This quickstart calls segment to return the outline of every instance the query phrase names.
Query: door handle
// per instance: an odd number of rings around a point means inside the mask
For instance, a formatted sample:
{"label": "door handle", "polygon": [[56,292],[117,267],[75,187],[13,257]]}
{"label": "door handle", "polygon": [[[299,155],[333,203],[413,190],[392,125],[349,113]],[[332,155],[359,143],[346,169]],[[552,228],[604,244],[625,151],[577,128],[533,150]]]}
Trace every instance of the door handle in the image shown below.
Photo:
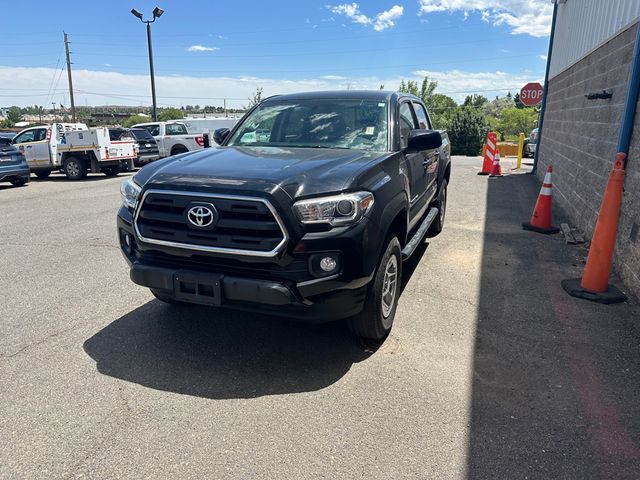
{"label": "door handle", "polygon": [[33,147],[31,145],[27,145],[27,146],[25,147],[29,149]]}

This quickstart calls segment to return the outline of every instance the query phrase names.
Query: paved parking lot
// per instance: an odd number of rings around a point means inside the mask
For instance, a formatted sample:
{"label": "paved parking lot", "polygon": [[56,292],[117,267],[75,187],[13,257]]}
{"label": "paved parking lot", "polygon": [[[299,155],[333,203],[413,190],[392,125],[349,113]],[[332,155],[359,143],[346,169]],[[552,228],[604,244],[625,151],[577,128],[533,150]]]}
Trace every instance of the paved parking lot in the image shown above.
{"label": "paved parking lot", "polygon": [[448,216],[443,234],[426,245],[404,267],[408,276],[391,335],[380,349],[355,342],[341,324],[309,326],[271,317],[196,307],[181,309],[159,303],[146,290],[131,284],[117,246],[114,226],[121,178],[92,177],[82,182],[69,182],[57,175],[22,188],[0,187],[1,304],[0,342],[0,478],[486,478],[637,478],[640,470],[640,310],[635,303],[612,306],[596,305],[565,296],[559,280],[579,276],[585,249],[566,246],[560,236],[546,237],[520,230],[520,222],[528,219],[539,187],[532,176],[516,175],[494,180],[475,176],[480,160],[454,157]]}

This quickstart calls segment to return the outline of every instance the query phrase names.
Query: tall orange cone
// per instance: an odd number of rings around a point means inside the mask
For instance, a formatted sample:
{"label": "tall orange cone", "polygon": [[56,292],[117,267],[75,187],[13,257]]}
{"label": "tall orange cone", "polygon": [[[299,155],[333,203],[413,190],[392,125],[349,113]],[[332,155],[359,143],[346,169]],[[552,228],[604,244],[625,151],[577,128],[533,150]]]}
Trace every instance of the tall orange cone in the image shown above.
{"label": "tall orange cone", "polygon": [[490,175],[492,168],[497,145],[497,134],[494,132],[489,132],[483,150],[483,163],[482,170],[477,175]]}
{"label": "tall orange cone", "polygon": [[500,156],[499,149],[496,149],[496,151],[490,174],[490,178],[501,177],[503,176],[500,164]]}
{"label": "tall orange cone", "polygon": [[549,165],[537,200],[533,212],[530,222],[522,223],[523,229],[546,234],[550,234],[559,233],[559,228],[552,226],[552,166]]}
{"label": "tall orange cone", "polygon": [[626,296],[614,286],[607,284],[610,276],[621,204],[625,174],[624,165],[626,154],[618,153],[606,187],[591,244],[586,265],[581,279],[562,280],[562,286],[570,295],[606,304],[622,302],[626,300]]}

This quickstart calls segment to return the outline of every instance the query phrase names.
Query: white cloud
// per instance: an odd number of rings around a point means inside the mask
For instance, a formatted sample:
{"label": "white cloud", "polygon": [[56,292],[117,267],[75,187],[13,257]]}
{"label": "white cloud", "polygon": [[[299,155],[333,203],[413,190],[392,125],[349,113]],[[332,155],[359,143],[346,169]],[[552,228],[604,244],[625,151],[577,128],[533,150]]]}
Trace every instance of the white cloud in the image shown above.
{"label": "white cloud", "polygon": [[548,58],[548,56],[546,55],[538,55],[538,59],[539,58],[544,61],[546,62]]}
{"label": "white cloud", "polygon": [[[534,75],[525,73],[450,71],[426,71],[420,70],[407,75],[383,77],[372,76],[364,77],[343,77],[335,74],[297,80],[284,80],[253,76],[223,77],[195,77],[184,75],[156,75],[157,98],[160,106],[201,105],[222,105],[222,99],[226,97],[228,107],[239,107],[247,104],[247,98],[251,97],[258,86],[264,88],[264,96],[305,91],[359,89],[377,90],[382,83],[389,90],[396,89],[402,79],[420,81],[425,74],[439,83],[437,91],[451,96],[457,101],[462,101],[467,94],[479,93],[489,97],[504,94],[508,91],[514,92],[528,82],[543,80]],[[77,103],[92,105],[147,105],[151,104],[148,75],[136,75],[113,72],[75,69],[74,74],[74,89]],[[66,105],[68,92],[61,82],[52,97],[47,94],[53,75],[60,73],[52,68],[0,67],[0,85],[19,85],[20,90],[12,91],[5,89],[0,94],[0,106],[17,105],[21,106],[50,104],[52,100]]]}
{"label": "white cloud", "polygon": [[219,49],[218,47],[209,47],[197,44],[195,45],[189,46],[186,50],[186,51],[193,52],[208,52],[220,50]]}
{"label": "white cloud", "polygon": [[519,73],[515,74],[498,71],[492,72],[473,72],[457,70],[445,71],[435,71],[419,70],[413,72],[417,79],[421,79],[427,76],[432,80],[438,81],[438,88],[435,92],[444,93],[459,101],[463,100],[466,95],[473,93],[478,93],[490,98],[503,95],[510,91],[514,93],[527,83],[533,81],[542,81],[542,78],[537,78],[526,73]]}
{"label": "white cloud", "polygon": [[397,20],[404,14],[404,7],[399,5],[394,5],[388,10],[382,11],[373,17],[369,17],[361,12],[358,4],[354,2],[350,4],[344,4],[333,6],[327,6],[335,15],[343,15],[351,19],[353,23],[365,25],[372,25],[375,31],[382,31],[394,27]]}
{"label": "white cloud", "polygon": [[513,34],[526,34],[536,37],[549,36],[553,7],[549,0],[419,0],[421,15],[435,12],[456,11],[468,12],[473,11],[480,11],[484,21],[491,22],[495,25],[506,25],[510,27]]}

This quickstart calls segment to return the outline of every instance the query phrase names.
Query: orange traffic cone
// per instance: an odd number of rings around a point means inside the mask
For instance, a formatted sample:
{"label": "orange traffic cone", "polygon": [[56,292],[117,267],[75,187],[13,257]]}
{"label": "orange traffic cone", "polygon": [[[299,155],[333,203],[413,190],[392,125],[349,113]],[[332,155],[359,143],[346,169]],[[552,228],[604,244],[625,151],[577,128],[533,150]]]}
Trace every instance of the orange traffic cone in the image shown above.
{"label": "orange traffic cone", "polygon": [[535,231],[539,233],[550,234],[559,233],[559,228],[552,226],[552,178],[551,180],[552,169],[551,164],[548,168],[544,178],[543,184],[536,202],[530,222],[521,224],[525,230]]}
{"label": "orange traffic cone", "polygon": [[586,265],[581,279],[562,280],[562,286],[570,295],[606,304],[623,302],[627,297],[617,288],[607,283],[610,276],[621,204],[625,174],[624,163],[627,154],[618,153],[606,187],[591,244]]}
{"label": "orange traffic cone", "polygon": [[483,149],[483,163],[482,170],[477,175],[488,175],[491,173],[497,144],[497,134],[494,132],[489,132]]}
{"label": "orange traffic cone", "polygon": [[496,149],[494,160],[492,165],[492,169],[490,173],[490,178],[498,177],[502,177],[503,175],[501,170],[500,161],[500,156],[499,149]]}

